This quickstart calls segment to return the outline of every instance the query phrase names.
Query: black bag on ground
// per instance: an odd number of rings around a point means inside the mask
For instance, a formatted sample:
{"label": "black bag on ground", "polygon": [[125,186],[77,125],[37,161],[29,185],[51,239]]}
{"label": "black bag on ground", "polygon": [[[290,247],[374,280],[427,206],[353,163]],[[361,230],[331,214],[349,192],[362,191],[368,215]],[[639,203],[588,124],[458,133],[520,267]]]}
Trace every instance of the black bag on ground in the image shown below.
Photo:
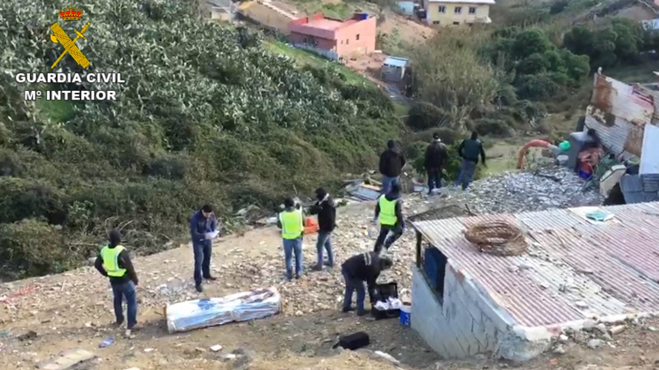
{"label": "black bag on ground", "polygon": [[368,346],[370,343],[370,338],[368,334],[364,332],[357,332],[355,333],[339,337],[339,343],[334,347],[340,346],[345,349],[354,350]]}

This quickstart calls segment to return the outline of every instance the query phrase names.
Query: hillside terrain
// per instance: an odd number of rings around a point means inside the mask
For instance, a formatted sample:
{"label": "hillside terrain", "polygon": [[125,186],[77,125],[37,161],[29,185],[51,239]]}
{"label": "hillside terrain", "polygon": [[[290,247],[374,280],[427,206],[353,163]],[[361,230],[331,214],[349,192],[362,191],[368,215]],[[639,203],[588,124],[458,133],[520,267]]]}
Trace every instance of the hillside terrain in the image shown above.
{"label": "hillside terrain", "polygon": [[[309,193],[321,185],[332,188],[343,171],[360,172],[375,165],[378,152],[388,139],[399,137],[402,129],[391,101],[374,86],[351,80],[331,65],[296,67],[295,60],[268,49],[257,31],[201,22],[185,3],[150,1],[138,2],[97,0],[88,3],[82,22],[91,22],[88,39],[78,41],[92,64],[90,72],[120,72],[126,84],[45,85],[35,86],[18,85],[13,78],[18,72],[46,72],[61,50],[48,38],[49,26],[59,18],[52,2],[35,0],[25,3],[2,1],[0,11],[13,16],[0,19],[0,30],[8,36],[2,39],[0,116],[0,275],[8,279],[65,271],[95,254],[108,228],[119,227],[139,252],[160,250],[185,233],[188,216],[204,202],[214,203],[219,215],[230,215],[244,205],[256,205],[268,210],[295,192]],[[23,101],[23,91],[27,89],[97,89],[118,91],[119,100],[113,103],[83,102]],[[57,72],[83,72],[72,58],[61,59]],[[62,22],[71,35],[78,22]]]}
{"label": "hillside terrain", "polygon": [[[138,289],[140,330],[134,339],[126,339],[121,331],[111,328],[112,316],[111,294],[107,280],[89,266],[62,274],[24,280],[0,285],[0,369],[30,369],[66,350],[83,349],[97,356],[80,367],[91,370],[186,368],[193,369],[315,369],[319,370],[392,369],[397,367],[368,351],[382,351],[394,357],[404,369],[496,370],[510,368],[516,365],[498,361],[484,355],[465,361],[442,361],[408,328],[402,327],[397,320],[376,321],[338,312],[341,297],[342,281],[338,269],[306,273],[301,280],[286,283],[283,278],[283,259],[278,232],[274,227],[249,231],[240,237],[230,236],[215,243],[212,269],[219,281],[206,285],[204,294],[194,292],[191,276],[192,254],[189,245],[146,257],[137,258],[135,262],[140,281]],[[586,347],[592,336],[598,338],[595,333],[575,335],[548,354],[518,368],[541,370],[573,369],[578,370],[651,370],[659,358],[655,349],[659,339],[658,320],[634,320],[625,324],[626,330],[595,350]],[[555,182],[529,173],[521,173],[477,181],[471,194],[454,193],[442,198],[423,199],[415,195],[406,197],[404,213],[411,215],[434,209],[440,217],[462,216],[464,203],[477,213],[519,211],[552,207],[556,204],[520,203],[519,199],[501,196],[513,192],[520,197],[546,198],[557,191],[567,196],[553,199],[561,206],[580,205],[584,197],[567,197],[579,183],[565,178],[557,190]],[[204,297],[217,297],[243,290],[274,285],[282,295],[283,313],[271,318],[176,334],[167,334],[163,313],[164,304]],[[373,202],[349,205],[339,209],[339,226],[334,236],[335,257],[340,262],[352,254],[371,249],[374,240],[367,236],[366,228],[372,215]],[[394,245],[395,267],[383,279],[396,279],[404,295],[410,286],[409,266],[414,262],[414,232],[408,232]],[[365,330],[373,340],[367,351],[350,352],[331,349],[338,335]],[[305,267],[311,266],[314,258],[314,236],[305,239]],[[98,348],[109,337],[115,342],[105,348]],[[214,352],[209,347],[221,344],[222,350]]]}

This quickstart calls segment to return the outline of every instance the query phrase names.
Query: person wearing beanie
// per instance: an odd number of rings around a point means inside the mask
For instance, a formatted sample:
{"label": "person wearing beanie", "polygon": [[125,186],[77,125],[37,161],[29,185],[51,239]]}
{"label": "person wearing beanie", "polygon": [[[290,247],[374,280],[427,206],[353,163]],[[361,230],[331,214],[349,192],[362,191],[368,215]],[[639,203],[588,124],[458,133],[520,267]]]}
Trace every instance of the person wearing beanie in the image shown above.
{"label": "person wearing beanie", "polygon": [[400,178],[399,178],[406,161],[403,155],[397,147],[393,140],[389,140],[387,144],[387,149],[381,153],[379,164],[379,170],[382,175],[382,183],[381,194],[387,194],[389,191],[392,184],[400,184]]}

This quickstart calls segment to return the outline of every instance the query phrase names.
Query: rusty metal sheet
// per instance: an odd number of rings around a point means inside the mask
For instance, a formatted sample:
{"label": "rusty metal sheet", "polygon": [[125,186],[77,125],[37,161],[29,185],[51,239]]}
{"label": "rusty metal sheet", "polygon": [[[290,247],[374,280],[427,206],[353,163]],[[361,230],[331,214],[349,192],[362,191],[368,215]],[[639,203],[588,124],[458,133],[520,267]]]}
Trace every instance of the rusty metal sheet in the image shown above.
{"label": "rusty metal sheet", "polygon": [[645,129],[645,125],[640,126],[633,126],[629,131],[624,146],[624,150],[632,154],[640,157],[642,150],[644,133]]}

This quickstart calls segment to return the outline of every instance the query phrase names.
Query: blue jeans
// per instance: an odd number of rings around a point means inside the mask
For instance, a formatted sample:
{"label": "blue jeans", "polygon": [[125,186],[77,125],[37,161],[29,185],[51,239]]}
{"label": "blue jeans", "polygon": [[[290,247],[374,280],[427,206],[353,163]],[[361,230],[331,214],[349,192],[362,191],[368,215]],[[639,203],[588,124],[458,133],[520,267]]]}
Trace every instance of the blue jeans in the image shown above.
{"label": "blue jeans", "polygon": [[299,276],[302,272],[302,265],[303,261],[302,250],[302,239],[301,237],[297,239],[283,239],[283,245],[285,256],[286,275],[288,279],[292,279],[292,263],[293,253],[295,256],[295,274]]}
{"label": "blue jeans", "polygon": [[427,171],[428,179],[428,183],[429,193],[431,193],[433,189],[437,188],[438,189],[442,187],[441,176],[441,170],[433,169],[435,170],[429,170]]}
{"label": "blue jeans", "polygon": [[400,178],[398,177],[391,177],[383,176],[382,181],[381,194],[388,194],[391,189],[391,185],[396,184],[400,185]]}
{"label": "blue jeans", "polygon": [[137,322],[136,318],[137,314],[137,302],[135,284],[131,281],[118,284],[112,284],[114,309],[117,323],[120,324],[124,322],[124,318],[122,305],[124,297],[127,305],[127,313],[128,319],[127,328],[130,329],[134,327]]}
{"label": "blue jeans", "polygon": [[455,186],[460,185],[462,186],[462,190],[466,190],[473,178],[476,168],[476,162],[465,159],[462,159],[461,170],[458,178],[455,182]]}
{"label": "blue jeans", "polygon": [[318,234],[316,247],[317,249],[317,266],[322,268],[323,264],[323,251],[327,250],[328,266],[333,266],[334,262],[333,253],[331,243],[331,232],[326,232],[320,231]]}
{"label": "blue jeans", "polygon": [[212,252],[212,243],[209,239],[208,241],[193,243],[194,263],[194,280],[196,285],[198,286],[202,284],[202,277],[206,278],[210,277],[210,263]]}
{"label": "blue jeans", "polygon": [[344,298],[343,309],[346,310],[350,309],[352,301],[352,296],[354,291],[358,292],[357,293],[357,311],[363,311],[364,307],[365,295],[366,295],[363,281],[352,277],[344,270],[342,273],[344,277],[345,283],[345,293]]}

